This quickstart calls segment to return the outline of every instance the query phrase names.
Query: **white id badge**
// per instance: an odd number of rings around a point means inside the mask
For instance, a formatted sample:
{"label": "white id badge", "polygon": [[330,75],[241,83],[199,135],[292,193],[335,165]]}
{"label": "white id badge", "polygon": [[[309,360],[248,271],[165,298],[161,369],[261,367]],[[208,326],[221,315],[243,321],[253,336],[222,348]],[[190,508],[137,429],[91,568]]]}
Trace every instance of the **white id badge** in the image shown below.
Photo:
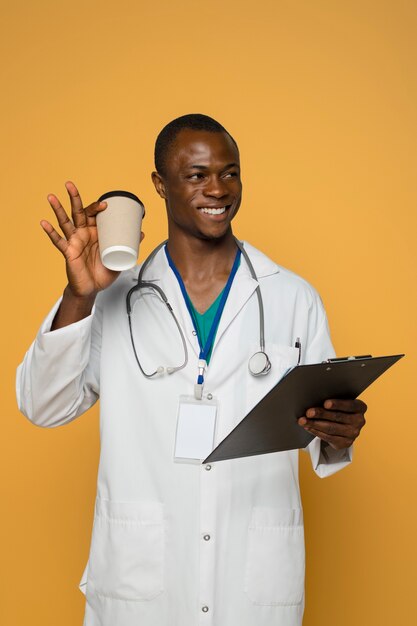
{"label": "white id badge", "polygon": [[216,425],[217,403],[215,398],[198,400],[193,396],[180,396],[179,401],[175,446],[174,455],[174,460],[178,462],[200,462],[206,458],[213,449]]}

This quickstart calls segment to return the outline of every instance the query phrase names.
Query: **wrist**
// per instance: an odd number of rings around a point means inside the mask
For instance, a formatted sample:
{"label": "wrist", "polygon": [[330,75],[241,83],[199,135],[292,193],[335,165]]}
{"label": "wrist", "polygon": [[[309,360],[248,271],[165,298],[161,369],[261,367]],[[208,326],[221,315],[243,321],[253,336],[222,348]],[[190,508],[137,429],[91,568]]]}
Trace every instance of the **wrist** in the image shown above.
{"label": "wrist", "polygon": [[97,295],[97,291],[92,292],[91,294],[83,295],[78,295],[73,292],[69,284],[68,283],[64,290],[63,295],[63,299],[65,300],[78,310],[91,309],[94,304]]}
{"label": "wrist", "polygon": [[64,327],[82,320],[90,315],[96,298],[96,293],[85,296],[75,296],[68,284],[64,291],[62,300],[59,308],[51,326],[51,331]]}

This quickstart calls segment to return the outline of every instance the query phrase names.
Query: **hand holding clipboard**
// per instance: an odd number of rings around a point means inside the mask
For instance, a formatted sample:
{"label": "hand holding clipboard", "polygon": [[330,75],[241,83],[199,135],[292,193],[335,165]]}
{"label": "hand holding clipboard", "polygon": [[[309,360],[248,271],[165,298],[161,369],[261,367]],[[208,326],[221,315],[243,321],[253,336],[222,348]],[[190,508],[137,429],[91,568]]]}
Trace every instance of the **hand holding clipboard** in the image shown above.
{"label": "hand holding clipboard", "polygon": [[[323,407],[323,403],[330,398],[337,401],[337,406],[331,407],[330,411],[343,412],[343,400],[354,400],[372,383],[404,355],[373,357],[368,356],[340,358],[317,364],[296,366],[251,410],[203,462],[204,463],[306,447],[317,434],[317,428],[310,427],[309,432],[297,420],[311,407]],[[323,412],[310,420],[318,419],[316,426],[323,427]],[[360,410],[363,406],[360,400],[355,406]]]}
{"label": "hand holding clipboard", "polygon": [[[361,430],[365,424],[365,414],[367,410],[367,406],[362,400],[356,399],[326,399],[322,405],[314,408],[308,408],[304,416],[298,419],[298,424],[311,434],[318,437],[335,449],[345,449],[351,446],[359,435]],[[372,358],[371,354],[361,356],[327,359],[327,363],[335,363],[347,361]]]}

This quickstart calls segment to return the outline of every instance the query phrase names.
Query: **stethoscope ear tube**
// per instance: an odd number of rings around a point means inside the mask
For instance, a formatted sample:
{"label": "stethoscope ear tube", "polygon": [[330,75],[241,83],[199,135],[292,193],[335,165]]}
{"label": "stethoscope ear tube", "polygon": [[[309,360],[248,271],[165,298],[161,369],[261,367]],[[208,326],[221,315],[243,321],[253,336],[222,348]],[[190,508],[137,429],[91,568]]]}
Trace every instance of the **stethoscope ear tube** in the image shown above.
{"label": "stethoscope ear tube", "polygon": [[[163,374],[165,371],[170,374],[185,368],[188,362],[188,351],[184,334],[163,290],[157,285],[151,282],[145,281],[142,278],[144,271],[156,254],[168,241],[164,241],[155,248],[144,262],[139,272],[137,283],[128,292],[126,298],[126,306],[128,317],[130,337],[136,361],[142,374],[147,378],[152,378],[155,376]],[[131,302],[132,293],[144,287],[147,287],[158,293],[171,315],[179,331],[184,351],[184,360],[182,364],[178,366],[169,366],[165,368],[159,365],[154,372],[150,373],[145,372],[140,362],[136,349],[133,335],[131,315],[132,311]]]}
{"label": "stethoscope ear tube", "polygon": [[244,257],[250,271],[252,278],[258,283],[256,289],[256,293],[258,301],[259,315],[260,341],[260,352],[265,354],[266,357],[269,364],[269,367],[265,373],[268,373],[271,367],[271,364],[268,357],[265,352],[264,312],[262,296],[260,288],[258,279],[256,273],[247,253],[244,249],[242,242],[235,238],[236,244],[241,251]]}

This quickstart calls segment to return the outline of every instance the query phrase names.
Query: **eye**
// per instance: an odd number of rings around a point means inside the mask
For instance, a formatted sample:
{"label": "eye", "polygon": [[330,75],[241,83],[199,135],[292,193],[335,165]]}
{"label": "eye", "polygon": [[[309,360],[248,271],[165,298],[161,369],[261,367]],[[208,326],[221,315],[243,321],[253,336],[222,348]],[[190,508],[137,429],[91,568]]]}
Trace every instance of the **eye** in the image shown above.
{"label": "eye", "polygon": [[226,172],[224,175],[225,178],[229,178],[236,177],[238,176],[238,172],[234,171],[229,171],[231,172]]}
{"label": "eye", "polygon": [[205,175],[200,172],[196,173],[195,173],[188,176],[187,178],[191,180],[198,180],[204,177],[204,176]]}

